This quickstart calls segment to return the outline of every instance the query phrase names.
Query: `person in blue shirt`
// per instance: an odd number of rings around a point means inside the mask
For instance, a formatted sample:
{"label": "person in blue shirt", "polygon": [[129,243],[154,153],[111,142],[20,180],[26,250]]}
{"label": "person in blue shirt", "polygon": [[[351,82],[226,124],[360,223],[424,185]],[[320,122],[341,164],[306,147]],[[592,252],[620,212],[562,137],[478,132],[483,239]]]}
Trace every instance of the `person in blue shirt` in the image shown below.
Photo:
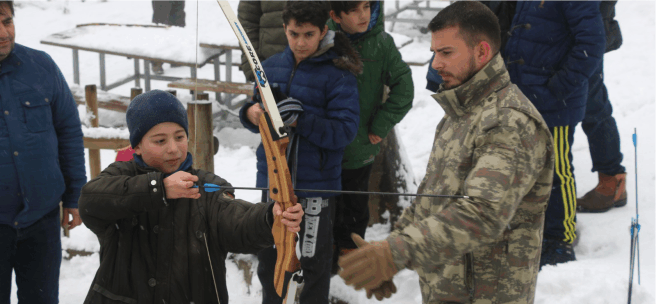
{"label": "person in blue shirt", "polygon": [[81,224],[77,206],[81,188],[86,181],[83,135],[76,103],[64,78],[56,64],[48,54],[15,43],[14,9],[12,1],[1,1],[0,6],[0,195],[2,199],[0,206],[0,303],[10,303],[12,272],[16,273],[17,295],[20,303],[58,303],[59,271],[62,258],[59,203],[63,201],[64,213],[61,224],[73,228]]}

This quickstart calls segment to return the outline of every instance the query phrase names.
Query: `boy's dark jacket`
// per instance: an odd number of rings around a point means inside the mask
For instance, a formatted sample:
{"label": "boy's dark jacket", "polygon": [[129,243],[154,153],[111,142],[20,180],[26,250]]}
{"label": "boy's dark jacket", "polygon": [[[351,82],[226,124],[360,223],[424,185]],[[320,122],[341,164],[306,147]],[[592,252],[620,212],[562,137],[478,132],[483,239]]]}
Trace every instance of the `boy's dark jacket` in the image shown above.
{"label": "boy's dark jacket", "polygon": [[[361,62],[344,34],[328,31],[315,54],[296,65],[294,56],[290,48],[267,59],[262,64],[270,85],[278,84],[281,92],[302,102],[303,111],[298,117],[296,131],[300,136],[298,152],[297,182],[295,188],[308,189],[341,190],[341,165],[344,148],[351,142],[356,135],[359,117],[358,90],[355,75],[361,72]],[[257,150],[257,187],[267,187],[267,167],[264,149],[261,143]],[[243,125],[252,132],[259,133],[259,129],[246,118],[246,110],[255,103],[251,101],[241,108],[240,119]],[[297,192],[298,197],[314,196],[306,193]],[[337,194],[323,194],[325,198]]]}
{"label": "boy's dark jacket", "polygon": [[[377,20],[370,30],[361,35],[355,35],[351,40],[353,45],[358,52],[364,64],[363,74],[357,75],[358,89],[360,93],[360,120],[356,138],[345,148],[343,164],[344,169],[356,169],[373,163],[374,157],[380,152],[380,144],[372,145],[368,137],[369,132],[384,138],[388,133],[406,114],[411,109],[414,96],[414,87],[410,68],[403,60],[391,36],[384,31],[384,10],[382,1],[373,1],[371,8],[371,20]],[[340,30],[340,26],[332,20],[328,20],[329,29]],[[383,91],[385,86],[391,88],[387,100],[383,103]],[[376,10],[378,14],[376,19]]]}
{"label": "boy's dark jacket", "polygon": [[[100,254],[100,265],[84,303],[218,303],[204,239],[206,235],[221,304],[228,303],[225,262],[227,252],[244,253],[255,253],[259,250],[273,245],[273,239],[267,217],[271,204],[253,204],[232,198],[222,192],[203,193],[198,200],[187,199],[165,200],[162,172],[140,167],[133,160],[129,162],[115,162],[83,187],[79,203],[79,211],[85,225],[97,235],[101,245]],[[189,173],[199,177],[198,184],[211,183],[219,185],[229,185],[225,180],[209,172],[190,168]]]}

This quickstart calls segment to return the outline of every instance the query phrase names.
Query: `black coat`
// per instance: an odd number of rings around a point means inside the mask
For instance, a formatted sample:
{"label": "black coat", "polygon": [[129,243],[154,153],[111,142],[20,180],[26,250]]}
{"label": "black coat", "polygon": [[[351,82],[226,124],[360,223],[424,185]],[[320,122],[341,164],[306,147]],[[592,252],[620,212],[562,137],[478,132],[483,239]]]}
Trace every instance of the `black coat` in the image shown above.
{"label": "black coat", "polygon": [[[211,257],[211,261],[221,303],[228,303],[228,294],[226,286],[225,259],[228,252],[253,253],[274,244],[271,232],[271,204],[255,204],[235,199],[223,192],[203,193],[199,200],[184,199],[164,200],[163,173],[142,168],[131,162],[115,162],[83,187],[79,203],[80,214],[85,225],[97,235],[101,244],[100,255],[100,265],[84,303],[218,303],[205,242],[206,237]],[[193,169],[189,172],[199,177],[199,184],[212,183],[219,185],[229,185],[225,180],[209,172]]]}
{"label": "black coat", "polygon": [[601,1],[599,9],[603,19],[605,29],[606,39],[606,47],[605,52],[609,52],[618,49],[621,45],[623,41],[619,25],[615,19],[615,6],[618,2],[615,0],[613,1]]}

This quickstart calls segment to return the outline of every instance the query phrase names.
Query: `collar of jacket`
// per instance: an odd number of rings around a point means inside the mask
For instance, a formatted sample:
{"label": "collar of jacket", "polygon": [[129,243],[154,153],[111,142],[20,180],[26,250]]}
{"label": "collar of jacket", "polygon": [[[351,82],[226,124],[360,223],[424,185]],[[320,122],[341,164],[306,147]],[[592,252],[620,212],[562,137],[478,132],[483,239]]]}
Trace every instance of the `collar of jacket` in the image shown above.
{"label": "collar of jacket", "polygon": [[501,55],[498,52],[489,62],[470,79],[463,84],[455,88],[446,90],[441,83],[437,93],[432,96],[442,107],[447,115],[460,117],[470,112],[483,98],[496,91],[508,85],[510,78]]}
{"label": "collar of jacket", "polygon": [[[187,171],[192,167],[193,163],[193,158],[190,152],[188,152],[185,161],[181,164],[179,168],[173,172],[168,174],[164,174],[163,178],[165,178],[179,171]],[[134,153],[133,156],[134,161],[138,166],[138,167],[147,171],[159,171],[159,170],[152,167],[145,163],[145,162],[141,156]]]}
{"label": "collar of jacket", "polygon": [[23,49],[24,47],[16,43],[14,48],[8,57],[1,61],[0,62],[0,73],[10,72],[11,71],[16,70],[18,66],[20,66],[22,59]]}

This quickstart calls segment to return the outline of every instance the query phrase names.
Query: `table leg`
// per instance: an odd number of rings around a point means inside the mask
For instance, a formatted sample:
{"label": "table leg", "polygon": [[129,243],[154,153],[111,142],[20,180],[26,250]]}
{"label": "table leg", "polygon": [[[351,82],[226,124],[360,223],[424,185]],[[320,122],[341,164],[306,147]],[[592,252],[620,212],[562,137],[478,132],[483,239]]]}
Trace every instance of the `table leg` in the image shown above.
{"label": "table leg", "polygon": [[[219,57],[221,56],[217,56],[213,61],[214,67],[214,76],[216,81],[220,81],[220,62]],[[221,93],[217,92],[215,94],[215,98],[217,101],[217,102],[221,103]]]}
{"label": "table leg", "polygon": [[[195,66],[191,66],[193,67],[190,67],[191,73],[191,78],[195,81],[197,81],[197,69]],[[197,98],[196,97],[198,93],[195,89],[192,95],[192,100],[194,100],[194,102]]]}
{"label": "table leg", "polygon": [[[228,49],[226,53],[226,60],[225,64],[226,74],[226,82],[232,82],[232,50]],[[232,94],[226,94],[226,105],[229,106],[232,104],[232,100],[235,96]]]}
{"label": "table leg", "polygon": [[105,54],[103,53],[99,53],[100,76],[100,84],[101,90],[106,91],[106,79],[105,60]]}
{"label": "table leg", "polygon": [[141,79],[140,71],[139,60],[138,58],[134,58],[134,62],[135,78],[135,87],[139,88],[140,86],[140,77]]}
{"label": "table leg", "polygon": [[144,78],[145,92],[149,92],[150,90],[150,61],[144,59]]}
{"label": "table leg", "polygon": [[80,83],[79,63],[79,53],[78,49],[74,49],[72,50],[73,54],[73,65],[74,79],[74,83],[79,85]]}

